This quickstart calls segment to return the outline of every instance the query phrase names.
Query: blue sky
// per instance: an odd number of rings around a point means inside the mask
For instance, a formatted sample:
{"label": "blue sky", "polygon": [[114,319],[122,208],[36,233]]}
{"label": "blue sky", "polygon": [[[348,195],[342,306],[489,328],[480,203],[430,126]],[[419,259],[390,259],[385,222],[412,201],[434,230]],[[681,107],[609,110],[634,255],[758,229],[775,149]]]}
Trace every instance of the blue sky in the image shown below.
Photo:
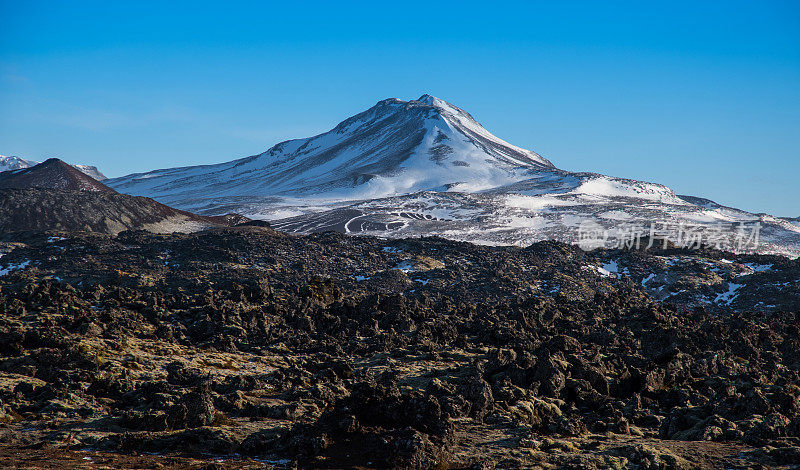
{"label": "blue sky", "polygon": [[376,2],[279,3],[253,2],[76,2],[0,1],[0,154],[39,159],[56,156],[71,162],[95,164],[109,176],[172,166],[220,162],[261,152],[280,141],[317,134],[388,96],[411,100],[427,92],[461,106],[498,137],[539,152],[563,169],[597,172],[666,184],[679,193],[705,196],[723,204],[785,216],[800,216],[800,7],[797,1],[615,2],[406,2],[381,5]]}

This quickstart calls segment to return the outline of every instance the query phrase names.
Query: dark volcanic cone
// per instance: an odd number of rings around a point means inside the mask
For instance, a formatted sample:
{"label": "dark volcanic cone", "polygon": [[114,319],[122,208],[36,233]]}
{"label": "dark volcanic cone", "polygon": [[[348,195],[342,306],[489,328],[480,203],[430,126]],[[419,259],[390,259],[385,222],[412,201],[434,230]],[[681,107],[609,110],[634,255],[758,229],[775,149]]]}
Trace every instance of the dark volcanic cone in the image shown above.
{"label": "dark volcanic cone", "polygon": [[191,232],[217,226],[228,226],[250,220],[232,213],[226,216],[207,217],[175,209],[145,197],[137,197],[120,194],[96,180],[58,159],[50,159],[33,167],[0,173],[0,232],[42,230],[83,231],[114,234],[124,230],[141,229],[157,232]]}
{"label": "dark volcanic cone", "polygon": [[33,188],[111,193],[115,193],[115,191],[59,159],[52,158],[29,168],[8,171],[0,173],[0,188],[29,189]]}

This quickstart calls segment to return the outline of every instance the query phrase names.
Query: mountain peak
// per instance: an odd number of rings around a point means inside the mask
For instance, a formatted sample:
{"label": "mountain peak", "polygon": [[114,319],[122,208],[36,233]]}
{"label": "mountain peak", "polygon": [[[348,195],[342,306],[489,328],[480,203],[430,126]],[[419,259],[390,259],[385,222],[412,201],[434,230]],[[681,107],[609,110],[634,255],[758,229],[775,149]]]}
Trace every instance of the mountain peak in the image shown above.
{"label": "mountain peak", "polygon": [[[424,94],[417,99],[405,100],[394,98],[389,98],[379,101],[374,107],[366,112],[376,108],[383,109],[389,106],[389,109],[398,110],[428,109],[433,108],[441,114],[446,114],[453,115],[460,114],[473,119],[467,112],[460,108],[445,100],[441,99],[429,94]],[[342,122],[349,122],[347,120]]]}
{"label": "mountain peak", "polygon": [[423,94],[423,95],[419,97],[416,101],[424,103],[430,105],[435,106],[443,102],[444,101],[429,94]]}
{"label": "mountain peak", "polygon": [[0,172],[2,171],[17,170],[15,169],[27,168],[36,164],[36,162],[25,160],[19,157],[13,156],[8,156],[0,155]]}
{"label": "mountain peak", "polygon": [[447,101],[428,94],[424,94],[416,100],[411,101],[408,103],[418,103],[435,108],[440,113],[448,115],[460,115],[474,121],[474,119],[469,113]]}

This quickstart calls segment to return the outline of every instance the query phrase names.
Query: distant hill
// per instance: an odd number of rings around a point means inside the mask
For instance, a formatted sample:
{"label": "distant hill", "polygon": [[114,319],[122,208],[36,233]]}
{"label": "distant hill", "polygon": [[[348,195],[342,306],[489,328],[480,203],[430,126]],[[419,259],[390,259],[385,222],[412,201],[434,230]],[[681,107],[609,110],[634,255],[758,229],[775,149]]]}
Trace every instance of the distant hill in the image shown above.
{"label": "distant hill", "polygon": [[219,226],[230,226],[250,220],[236,214],[220,216],[202,216],[172,208],[148,198],[120,194],[96,180],[58,159],[50,159],[34,166],[0,173],[0,232],[45,230],[82,231],[115,234],[123,230],[140,229],[158,233],[191,232]]}
{"label": "distant hill", "polygon": [[[0,172],[3,171],[28,168],[37,164],[40,162],[25,159],[15,156],[6,156],[0,155]],[[70,165],[100,182],[108,178],[100,172],[96,166],[79,164],[70,164]]]}
{"label": "distant hill", "polygon": [[110,193],[115,191],[93,178],[72,166],[58,159],[52,158],[31,167],[7,171],[0,173],[0,188],[27,189],[33,188],[82,191]]}

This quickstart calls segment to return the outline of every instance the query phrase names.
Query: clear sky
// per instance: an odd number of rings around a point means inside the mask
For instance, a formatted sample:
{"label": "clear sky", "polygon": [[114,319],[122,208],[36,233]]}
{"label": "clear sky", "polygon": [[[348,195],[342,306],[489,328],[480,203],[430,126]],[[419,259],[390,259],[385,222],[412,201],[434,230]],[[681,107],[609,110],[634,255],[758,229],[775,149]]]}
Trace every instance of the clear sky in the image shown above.
{"label": "clear sky", "polygon": [[221,162],[262,152],[279,141],[315,135],[384,98],[414,99],[427,92],[466,109],[492,133],[519,146],[535,150],[563,169],[596,172],[666,184],[680,194],[698,195],[744,209],[800,217],[800,1],[789,1],[529,2],[362,2],[157,2],[0,0],[0,154],[40,160],[54,155],[72,163],[94,164],[110,176],[173,166]]}

